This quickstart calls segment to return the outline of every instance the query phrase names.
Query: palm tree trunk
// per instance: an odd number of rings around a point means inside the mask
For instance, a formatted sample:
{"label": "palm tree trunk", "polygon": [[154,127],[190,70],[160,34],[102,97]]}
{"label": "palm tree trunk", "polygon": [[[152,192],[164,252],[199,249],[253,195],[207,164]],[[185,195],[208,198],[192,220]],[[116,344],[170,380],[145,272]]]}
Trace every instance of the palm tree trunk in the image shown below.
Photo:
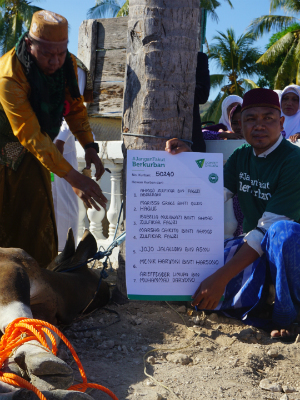
{"label": "palm tree trunk", "polygon": [[[130,0],[128,30],[126,86],[125,90],[122,128],[124,133],[130,133],[142,136],[123,136],[124,144],[124,194],[126,182],[126,153],[128,149],[164,150],[167,138],[175,137],[191,140],[192,134],[193,112],[197,55],[199,47],[199,0]],[[125,245],[120,251],[117,287],[122,294],[126,296],[125,273]],[[154,136],[161,136],[166,139],[160,139]],[[145,136],[150,134],[155,138]]]}
{"label": "palm tree trunk", "polygon": [[[191,138],[195,83],[196,57],[199,46],[198,39],[199,17],[199,0],[130,0],[130,7],[128,27],[127,66],[127,77],[124,97],[123,130],[142,135],[147,134],[169,137]],[[126,136],[124,142],[126,149],[164,149],[164,140],[148,138],[139,139]]]}

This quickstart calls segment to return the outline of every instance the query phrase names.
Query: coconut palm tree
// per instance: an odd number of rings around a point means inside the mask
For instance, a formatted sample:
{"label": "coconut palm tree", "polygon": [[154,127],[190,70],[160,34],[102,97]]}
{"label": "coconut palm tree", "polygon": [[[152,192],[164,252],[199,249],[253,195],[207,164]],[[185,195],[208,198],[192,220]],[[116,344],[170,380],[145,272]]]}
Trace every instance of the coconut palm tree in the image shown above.
{"label": "coconut palm tree", "polygon": [[[88,15],[89,18],[102,18],[105,16],[109,15],[113,17],[118,17],[128,15],[129,11],[129,0],[124,1],[124,0],[120,1],[116,0],[96,0],[96,5],[90,9],[89,8]],[[221,5],[220,1],[216,0],[200,0],[200,7],[206,9],[212,18],[217,21],[218,17],[215,10]],[[224,0],[232,7],[233,7],[231,1],[232,0]],[[122,7],[121,3],[124,3]]]}
{"label": "coconut palm tree", "polygon": [[[274,81],[274,89],[281,89],[288,84],[293,82],[300,85],[300,30],[298,25],[300,20],[293,16],[289,15],[265,15],[255,19],[249,27],[249,32],[252,32],[257,38],[266,32],[270,32],[271,29],[275,29],[278,31],[286,30],[286,33],[280,38],[256,61],[265,65],[271,65],[280,58],[282,59]],[[270,9],[270,13],[274,12],[276,9],[281,8],[288,14],[289,13],[295,14],[300,12],[300,0],[271,0]],[[290,27],[292,29],[286,29]]]}
{"label": "coconut palm tree", "polygon": [[254,34],[247,33],[237,38],[233,29],[231,28],[224,33],[220,32],[212,39],[216,42],[208,48],[208,58],[215,61],[222,73],[218,74],[214,74],[210,76],[212,88],[221,87],[221,91],[211,105],[202,119],[218,121],[221,115],[221,106],[224,99],[229,95],[234,94],[242,96],[245,90],[258,87],[250,78],[259,72],[260,67],[256,64],[256,60],[259,58],[260,54],[259,50],[253,46],[255,39]]}
{"label": "coconut palm tree", "polygon": [[2,55],[14,47],[20,36],[28,29],[29,29],[33,13],[41,9],[40,7],[32,6],[30,1],[24,0],[0,0],[0,54]]}
{"label": "coconut palm tree", "polygon": [[[259,62],[262,67],[258,84],[261,87],[275,88],[275,79],[276,81],[276,86],[281,89],[290,84],[296,82],[296,75],[292,76],[291,73],[293,69],[298,63],[297,61],[293,62],[288,71],[283,75],[278,73],[278,71],[281,71],[281,67],[287,55],[287,51],[282,51],[278,54],[276,51],[275,55],[268,51],[272,46],[276,43],[282,38],[288,33],[292,33],[295,34],[300,28],[300,24],[295,23],[291,25],[287,28],[283,30],[272,35],[269,41],[266,46],[266,53],[260,58]],[[270,58],[272,61],[268,62]]]}

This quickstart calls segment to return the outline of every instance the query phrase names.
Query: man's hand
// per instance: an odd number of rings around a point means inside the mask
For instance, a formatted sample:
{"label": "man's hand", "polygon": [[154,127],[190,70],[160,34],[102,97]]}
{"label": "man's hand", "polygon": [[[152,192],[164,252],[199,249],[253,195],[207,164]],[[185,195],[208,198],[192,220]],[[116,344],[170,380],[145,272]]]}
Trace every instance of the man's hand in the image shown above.
{"label": "man's hand", "polygon": [[92,168],[91,167],[92,162],[95,166],[96,170],[95,176],[97,181],[100,179],[104,172],[104,167],[95,149],[91,148],[89,148],[85,150],[85,154],[86,168],[88,169]]}
{"label": "man's hand", "polygon": [[290,139],[292,143],[294,143],[298,140],[296,139],[300,139],[300,133],[297,133],[293,135],[288,138]]}
{"label": "man's hand", "polygon": [[218,304],[225,290],[226,285],[228,284],[230,280],[252,263],[259,257],[258,253],[246,243],[244,243],[236,254],[222,267],[202,282],[193,296],[192,306],[198,306],[202,309],[214,309]]}
{"label": "man's hand", "polygon": [[94,208],[98,211],[100,211],[99,203],[103,208],[106,208],[107,199],[103,194],[98,184],[90,178],[81,174],[73,168],[72,170],[63,177],[69,183],[70,183],[74,191],[77,195],[85,204],[89,208]]}
{"label": "man's hand", "polygon": [[220,276],[219,270],[215,272],[215,273],[211,275],[202,282],[193,296],[192,306],[198,306],[202,309],[212,309],[216,308],[225,290],[225,288],[228,282]]}
{"label": "man's hand", "polygon": [[59,140],[54,141],[56,142],[54,143],[57,148],[62,155],[64,151],[64,146],[65,142],[61,140],[57,139]]}
{"label": "man's hand", "polygon": [[175,138],[173,139],[171,139],[166,142],[165,151],[166,151],[172,154],[178,154],[184,152],[190,152],[192,151],[188,145],[184,142],[179,139]]}

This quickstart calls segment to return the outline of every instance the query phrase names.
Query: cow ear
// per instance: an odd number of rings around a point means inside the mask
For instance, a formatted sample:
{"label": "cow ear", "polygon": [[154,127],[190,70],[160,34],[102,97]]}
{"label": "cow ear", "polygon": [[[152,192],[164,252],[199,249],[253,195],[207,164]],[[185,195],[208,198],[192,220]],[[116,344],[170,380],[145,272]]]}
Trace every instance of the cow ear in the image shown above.
{"label": "cow ear", "polygon": [[69,228],[66,243],[64,249],[47,267],[48,270],[57,271],[61,268],[59,267],[65,267],[67,261],[69,260],[74,256],[75,252],[75,242],[72,228]]}
{"label": "cow ear", "polygon": [[75,254],[72,258],[72,265],[81,264],[85,263],[87,260],[91,258],[96,254],[97,250],[97,243],[95,238],[90,232],[88,229],[86,229],[82,238],[76,250]]}

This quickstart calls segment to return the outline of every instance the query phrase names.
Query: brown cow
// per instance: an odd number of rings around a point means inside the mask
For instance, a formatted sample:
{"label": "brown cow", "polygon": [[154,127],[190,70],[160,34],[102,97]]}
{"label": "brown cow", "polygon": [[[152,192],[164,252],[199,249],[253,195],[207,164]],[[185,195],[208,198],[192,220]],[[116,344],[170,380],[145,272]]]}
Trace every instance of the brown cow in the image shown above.
{"label": "brown cow", "polygon": [[[24,251],[20,249],[10,248],[0,248],[0,329],[4,332],[7,325],[17,318],[24,317],[44,320],[52,324],[61,323],[68,324],[85,309],[90,302],[94,298],[87,311],[103,306],[109,301],[109,289],[107,283],[102,281],[98,292],[94,299],[100,277],[100,271],[88,268],[85,261],[94,256],[97,250],[97,244],[92,234],[87,230],[76,250],[72,231],[70,229],[64,251],[45,269],[41,269],[35,260]],[[36,342],[32,341],[21,345],[6,365],[6,371],[12,371],[28,380],[40,390],[52,392],[45,394],[47,399],[68,400],[92,399],[89,395],[64,390],[71,386],[73,379],[73,371],[65,362],[56,357],[45,348]],[[37,399],[36,395],[26,390],[17,390],[8,385],[0,383],[0,399]],[[84,265],[69,272],[61,272],[82,264]]]}

